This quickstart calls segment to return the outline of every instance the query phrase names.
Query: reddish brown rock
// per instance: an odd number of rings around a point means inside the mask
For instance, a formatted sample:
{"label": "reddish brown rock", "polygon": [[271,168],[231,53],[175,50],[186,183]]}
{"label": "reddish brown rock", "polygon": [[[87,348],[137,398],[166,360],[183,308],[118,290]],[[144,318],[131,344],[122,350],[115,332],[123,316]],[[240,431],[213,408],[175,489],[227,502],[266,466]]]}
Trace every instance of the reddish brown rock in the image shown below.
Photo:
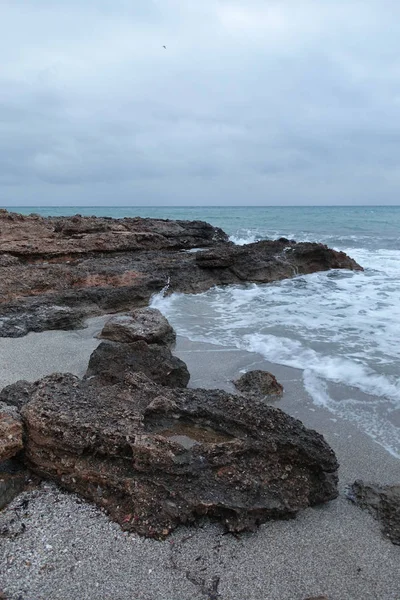
{"label": "reddish brown rock", "polygon": [[[359,265],[343,253],[337,252],[320,244],[298,243],[283,239],[240,246],[233,245],[221,230],[199,221],[173,221],[154,219],[117,219],[74,216],[54,218],[29,217],[1,211],[0,219],[0,336],[19,336],[31,331],[79,326],[84,316],[126,311],[146,305],[153,294],[167,287],[169,292],[199,293],[213,286],[249,282],[265,283],[307,273],[334,268],[361,269]],[[190,253],[185,250],[201,246],[205,251]],[[68,311],[61,314],[60,307]]]}
{"label": "reddish brown rock", "polygon": [[251,529],[270,518],[289,518],[305,507],[330,500],[337,496],[337,463],[334,453],[319,434],[304,427],[301,423],[277,409],[255,401],[249,405],[241,404],[239,397],[216,390],[170,389],[157,385],[140,373],[125,377],[125,382],[103,387],[96,378],[83,381],[72,375],[53,375],[38,382],[29,401],[22,410],[27,433],[26,460],[36,473],[53,479],[69,490],[76,492],[104,507],[123,528],[146,536],[164,537],[180,523],[190,523],[203,514],[218,519],[231,531]]}
{"label": "reddish brown rock", "polygon": [[220,229],[201,221],[174,221],[158,219],[129,218],[115,219],[104,217],[84,217],[77,215],[70,217],[42,217],[38,215],[25,216],[2,209],[0,213],[0,254],[8,253],[14,256],[27,257],[46,257],[69,256],[92,253],[107,252],[135,251],[148,249],[205,247],[228,239],[225,233]]}
{"label": "reddish brown rock", "polygon": [[0,462],[1,462],[13,457],[21,451],[23,447],[23,430],[22,423],[17,410],[15,407],[7,405],[1,401],[0,406]]}
{"label": "reddish brown rock", "polygon": [[282,396],[283,392],[283,387],[277,380],[274,375],[266,371],[258,370],[254,370],[246,373],[234,382],[235,387],[244,394],[261,399],[267,396]]}

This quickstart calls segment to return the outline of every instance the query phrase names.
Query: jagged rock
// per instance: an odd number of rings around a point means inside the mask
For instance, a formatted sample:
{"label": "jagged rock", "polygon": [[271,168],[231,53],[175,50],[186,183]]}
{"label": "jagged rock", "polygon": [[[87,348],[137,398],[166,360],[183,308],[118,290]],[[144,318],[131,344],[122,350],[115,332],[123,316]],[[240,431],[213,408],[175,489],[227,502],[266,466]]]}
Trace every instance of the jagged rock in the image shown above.
{"label": "jagged rock", "polygon": [[361,480],[357,480],[349,489],[346,496],[353,502],[363,509],[367,509],[374,517],[380,521],[383,533],[395,544],[400,545],[400,485],[389,485],[383,486],[371,483],[365,483]]}
{"label": "jagged rock", "polygon": [[228,237],[222,230],[202,221],[175,221],[156,219],[131,218],[115,219],[104,217],[84,217],[77,215],[70,217],[41,217],[37,215],[26,216],[2,210],[0,214],[0,254],[8,253],[23,257],[44,257],[71,256],[90,253],[133,251],[148,249],[207,247],[217,242],[227,241]]}
{"label": "jagged rock", "polygon": [[155,382],[170,387],[187,387],[190,377],[186,364],[178,358],[172,355],[171,351],[165,346],[157,344],[147,344],[144,340],[131,343],[103,342],[95,349],[91,355],[86,375],[87,378],[96,376],[104,383],[113,383],[123,380],[126,373],[142,372]]}
{"label": "jagged rock", "polygon": [[24,380],[20,380],[3,388],[0,392],[0,406],[2,402],[3,403],[10,406],[15,406],[19,411],[25,403],[29,400],[32,394],[35,384]]}
{"label": "jagged rock", "polygon": [[162,344],[168,346],[174,345],[176,338],[176,334],[166,318],[161,313],[159,310],[151,308],[144,308],[131,311],[128,315],[119,315],[111,318],[105,325],[101,333],[100,338],[122,343],[130,343],[142,340],[149,344]]}
{"label": "jagged rock", "polygon": [[272,241],[267,240],[241,246],[226,244],[196,254],[195,259],[198,266],[203,269],[223,270],[228,269],[240,281],[248,281],[266,283],[303,274],[332,269],[343,269],[362,270],[362,267],[344,253],[329,249],[326,245],[305,242],[299,243],[282,238]]}
{"label": "jagged rock", "polygon": [[305,507],[330,500],[337,496],[337,462],[334,454],[321,435],[304,427],[301,423],[276,408],[260,403],[242,404],[239,397],[217,390],[170,389],[155,384],[142,374],[127,375],[123,383],[103,387],[96,378],[83,381],[72,375],[55,374],[38,382],[31,399],[22,409],[27,435],[25,455],[28,464],[37,474],[52,478],[67,489],[78,493],[104,507],[123,528],[146,536],[164,537],[180,523],[191,523],[200,515],[220,519],[230,531],[248,530],[271,518],[289,518]]}
{"label": "jagged rock", "polygon": [[283,387],[277,380],[274,375],[266,371],[258,370],[254,370],[246,373],[234,382],[235,387],[241,392],[250,396],[261,399],[267,396],[281,396],[283,393]]}
{"label": "jagged rock", "polygon": [[23,429],[21,419],[19,415],[18,410],[14,407],[1,402],[0,405],[0,462],[1,462],[13,457],[21,451],[23,447]]}

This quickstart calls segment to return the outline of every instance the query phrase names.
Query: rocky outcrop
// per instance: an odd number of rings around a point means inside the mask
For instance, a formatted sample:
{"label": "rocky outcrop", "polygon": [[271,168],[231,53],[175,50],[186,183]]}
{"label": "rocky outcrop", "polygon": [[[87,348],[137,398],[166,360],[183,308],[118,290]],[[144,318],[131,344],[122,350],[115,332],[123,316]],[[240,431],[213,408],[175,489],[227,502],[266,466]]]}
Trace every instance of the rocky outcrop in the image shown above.
{"label": "rocky outcrop", "polygon": [[1,462],[13,457],[21,451],[23,447],[23,432],[22,423],[18,412],[16,408],[1,402],[0,405],[0,462]]}
{"label": "rocky outcrop", "polygon": [[141,372],[157,383],[170,387],[186,387],[190,378],[186,365],[182,360],[172,355],[171,351],[165,346],[157,344],[147,344],[144,340],[131,343],[118,343],[109,341],[103,342],[95,349],[90,358],[86,375],[87,379],[96,375],[104,383],[115,383],[123,380],[126,374],[130,373]]}
{"label": "rocky outcrop", "polygon": [[[51,328],[75,328],[80,326],[85,316],[125,311],[147,305],[151,295],[164,289],[168,292],[196,293],[205,291],[212,286],[249,282],[266,283],[296,275],[334,268],[362,269],[357,263],[343,253],[337,252],[320,244],[298,243],[284,239],[260,242],[243,246],[234,246],[220,229],[199,221],[165,221],[157,219],[125,219],[69,217],[45,218],[34,216],[26,217],[0,210],[0,336],[15,336]],[[192,253],[186,250],[199,247],[204,251]]]}
{"label": "rocky outcrop", "polygon": [[150,308],[144,308],[131,311],[129,314],[116,316],[107,321],[100,335],[101,338],[116,342],[125,343],[130,343],[138,341],[144,341],[148,344],[162,344],[170,347],[175,343],[176,335],[168,320],[163,316],[159,310]]}
{"label": "rocky outcrop", "polygon": [[352,259],[342,252],[335,251],[322,244],[310,243],[298,243],[283,238],[273,241],[267,240],[241,246],[221,245],[212,249],[197,253],[195,257],[197,265],[201,268],[212,269],[229,269],[238,281],[248,281],[264,283],[291,277],[297,275],[332,269],[343,269],[362,270],[360,266]]}
{"label": "rocky outcrop", "polygon": [[363,509],[368,510],[381,524],[383,533],[395,544],[400,545],[400,485],[386,486],[370,483],[365,483],[361,480],[357,480],[349,489],[346,496],[353,502]]}
{"label": "rocky outcrop", "polygon": [[[69,374],[55,374],[33,383],[20,381],[0,391],[1,408],[4,414],[13,416],[15,422],[6,424],[18,428],[18,444],[0,454],[4,459],[21,450],[24,436],[24,463],[36,475],[53,479],[67,489],[78,493],[104,507],[123,528],[148,536],[163,538],[180,523],[190,523],[202,516],[220,519],[231,532],[252,529],[269,518],[291,518],[302,508],[330,500],[337,495],[337,462],[333,452],[320,435],[307,429],[299,422],[280,411],[255,400],[247,402],[240,397],[216,390],[185,390],[190,375],[185,364],[172,355],[169,347],[174,339],[174,331],[157,310],[145,309],[131,312],[122,322],[111,318],[102,333],[120,341],[105,340],[92,354],[84,380]],[[13,497],[26,483],[26,471],[13,473],[0,469],[0,504]]]}
{"label": "rocky outcrop", "polygon": [[172,354],[170,348],[175,341],[176,335],[166,318],[157,309],[145,308],[132,311],[127,315],[113,317],[105,325],[99,337],[108,339],[94,350],[89,361],[86,378],[91,378],[95,376],[103,383],[114,383],[124,380],[126,374],[138,372],[144,373],[149,378],[157,383],[170,387],[187,387],[190,377],[186,364]]}
{"label": "rocky outcrop", "polygon": [[233,383],[237,389],[244,394],[253,398],[263,399],[267,396],[282,396],[283,392],[283,387],[277,380],[274,375],[266,371],[258,370],[254,370],[246,373]]}
{"label": "rocky outcrop", "polygon": [[156,219],[131,218],[115,219],[104,217],[84,217],[77,215],[70,217],[52,217],[44,218],[38,215],[25,216],[2,209],[0,213],[0,254],[7,254],[21,258],[70,256],[92,253],[135,251],[147,249],[187,249],[195,247],[206,247],[228,239],[225,233],[220,229],[201,221],[176,221]]}
{"label": "rocky outcrop", "polygon": [[169,389],[156,384],[140,373],[125,375],[124,381],[113,385],[102,385],[96,377],[82,381],[75,376],[55,374],[37,382],[29,402],[21,409],[26,429],[26,462],[37,474],[53,479],[69,490],[76,492],[104,507],[123,528],[151,537],[164,537],[180,523],[190,523],[202,515],[220,519],[231,532],[250,529],[271,518],[289,518],[307,506],[331,500],[337,496],[337,462],[333,452],[320,435],[278,409],[257,402],[243,404],[238,397],[218,390]]}

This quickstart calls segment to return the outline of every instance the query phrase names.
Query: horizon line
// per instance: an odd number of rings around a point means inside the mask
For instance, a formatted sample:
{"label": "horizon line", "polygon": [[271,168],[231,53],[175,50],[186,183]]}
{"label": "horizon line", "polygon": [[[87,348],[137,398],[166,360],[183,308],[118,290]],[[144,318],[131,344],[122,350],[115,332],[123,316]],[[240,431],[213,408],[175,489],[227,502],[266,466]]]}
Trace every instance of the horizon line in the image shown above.
{"label": "horizon line", "polygon": [[38,204],[34,205],[27,205],[21,204],[19,205],[0,205],[0,208],[80,208],[110,208],[114,209],[135,208],[144,208],[148,209],[155,208],[220,208],[292,208],[350,208],[364,207],[379,208],[400,208],[400,204],[352,204],[346,205],[342,204],[312,205],[280,205],[276,204],[266,205],[149,205],[122,205],[118,206],[112,205],[74,205],[76,204],[66,205],[55,204],[49,205],[42,205]]}

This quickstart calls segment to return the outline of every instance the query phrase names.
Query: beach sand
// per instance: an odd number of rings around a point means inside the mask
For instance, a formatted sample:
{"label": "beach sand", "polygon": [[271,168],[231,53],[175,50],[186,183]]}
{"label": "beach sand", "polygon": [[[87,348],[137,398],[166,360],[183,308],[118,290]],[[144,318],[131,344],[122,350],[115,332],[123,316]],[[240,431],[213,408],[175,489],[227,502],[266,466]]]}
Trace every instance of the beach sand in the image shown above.
{"label": "beach sand", "polygon": [[[194,342],[178,336],[175,353],[186,362],[191,373],[190,387],[220,388],[233,391],[231,380],[238,377],[241,371],[257,368],[271,370],[285,387],[284,398],[273,403],[323,434],[337,454],[340,464],[340,497],[329,504],[303,511],[295,520],[267,522],[255,533],[238,536],[225,535],[220,525],[204,521],[197,527],[180,527],[166,541],[160,542],[125,533],[96,507],[47,483],[22,495],[0,513],[0,587],[11,600],[201,600],[302,600],[308,596],[326,595],[330,600],[400,600],[400,550],[381,534],[379,525],[370,515],[351,504],[344,496],[345,486],[358,478],[384,483],[398,483],[400,479],[400,462],[354,425],[313,404],[304,388],[300,371],[269,364],[256,354]],[[0,339],[0,387],[22,378],[32,380],[55,371],[71,371],[79,375],[84,372],[91,352],[98,342],[93,336],[100,330],[105,318],[89,320],[89,328],[76,332],[50,332],[29,335],[18,340]],[[29,500],[27,508],[20,505],[23,499]]]}

